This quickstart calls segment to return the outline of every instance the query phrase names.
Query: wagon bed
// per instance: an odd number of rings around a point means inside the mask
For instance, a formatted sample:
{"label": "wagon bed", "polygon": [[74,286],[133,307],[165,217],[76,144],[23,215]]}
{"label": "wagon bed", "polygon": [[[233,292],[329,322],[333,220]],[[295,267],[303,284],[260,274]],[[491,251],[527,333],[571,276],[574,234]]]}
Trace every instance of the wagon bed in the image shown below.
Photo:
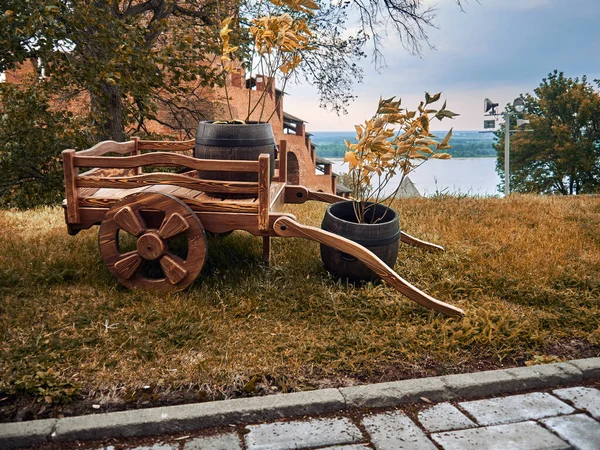
{"label": "wagon bed", "polygon": [[[431,297],[404,280],[370,251],[350,240],[321,229],[300,224],[294,215],[281,211],[285,203],[302,203],[312,200],[330,203],[347,200],[336,195],[313,191],[303,186],[288,184],[286,142],[282,141],[279,148],[279,157],[275,162],[275,175],[271,180],[269,155],[261,154],[257,161],[221,160],[202,160],[181,153],[193,153],[194,141],[145,141],[136,138],[124,143],[106,141],[84,151],[64,150],[63,155],[66,195],[63,205],[69,234],[76,234],[81,230],[100,224],[99,237],[100,252],[109,271],[126,287],[169,291],[180,290],[189,286],[200,272],[206,257],[205,231],[218,234],[240,229],[263,238],[263,260],[270,261],[270,237],[299,237],[316,241],[351,255],[364,263],[384,280],[405,295],[425,307],[450,315],[462,315],[462,310]],[[198,172],[215,174],[230,172],[255,174],[256,181],[222,181],[218,179],[199,179]],[[136,249],[128,252],[121,251],[118,243],[120,231],[125,231],[137,239]],[[176,237],[186,238],[189,249],[183,258],[171,252],[170,241]],[[158,279],[150,278],[141,270],[148,261],[159,263],[163,274]],[[442,248],[401,233],[402,242],[437,251]],[[171,167],[178,171],[156,171],[157,167]]]}

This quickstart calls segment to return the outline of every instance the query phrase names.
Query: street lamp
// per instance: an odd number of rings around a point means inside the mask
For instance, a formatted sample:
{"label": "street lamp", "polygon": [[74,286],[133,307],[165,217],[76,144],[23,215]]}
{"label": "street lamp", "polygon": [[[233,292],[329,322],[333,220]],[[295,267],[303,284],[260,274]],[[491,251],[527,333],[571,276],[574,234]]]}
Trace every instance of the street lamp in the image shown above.
{"label": "street lamp", "polygon": [[[505,122],[505,196],[510,195],[510,179],[509,175],[510,171],[510,162],[509,158],[510,150],[510,117],[513,113],[507,110],[505,110],[503,114]],[[486,98],[484,102],[484,112],[492,111],[486,116],[496,116],[501,114],[496,112],[497,103],[494,103],[490,100]],[[525,109],[525,103],[523,99],[519,97],[513,101],[513,108],[516,114],[522,113]],[[518,120],[519,125],[528,123],[530,121]]]}

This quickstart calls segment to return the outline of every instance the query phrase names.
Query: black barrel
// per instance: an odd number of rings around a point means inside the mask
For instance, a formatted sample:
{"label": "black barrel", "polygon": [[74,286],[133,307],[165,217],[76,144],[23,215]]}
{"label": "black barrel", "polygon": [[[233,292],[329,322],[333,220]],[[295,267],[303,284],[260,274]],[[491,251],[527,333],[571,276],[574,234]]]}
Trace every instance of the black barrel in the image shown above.
{"label": "black barrel", "polygon": [[[400,227],[397,213],[383,205],[379,204],[368,209],[366,216],[366,223],[358,223],[354,213],[352,201],[334,203],[328,207],[320,228],[351,240],[370,250],[393,269],[398,256],[400,240]],[[363,263],[350,255],[321,244],[321,256],[325,269],[332,275],[341,279],[346,279],[353,282],[374,280],[380,278]],[[384,217],[376,223],[370,223],[374,217]]]}
{"label": "black barrel", "polygon": [[[275,152],[275,140],[270,123],[257,123],[239,124],[235,123],[219,124],[208,122],[200,122],[196,136],[194,152],[194,157],[202,159],[233,160],[250,160],[257,161],[260,154],[267,153],[270,157],[270,173],[272,178],[274,172]],[[222,172],[218,171],[212,172],[199,171],[199,178],[206,179],[228,181],[245,181],[254,182],[258,181],[258,173],[230,172]]]}

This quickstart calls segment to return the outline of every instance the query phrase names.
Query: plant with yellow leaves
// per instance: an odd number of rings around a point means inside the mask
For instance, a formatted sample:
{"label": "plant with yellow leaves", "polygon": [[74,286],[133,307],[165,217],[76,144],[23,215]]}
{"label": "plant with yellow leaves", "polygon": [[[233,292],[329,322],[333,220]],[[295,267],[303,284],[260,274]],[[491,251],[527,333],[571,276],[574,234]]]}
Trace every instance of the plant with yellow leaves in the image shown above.
{"label": "plant with yellow leaves", "polygon": [[[264,4],[266,10],[264,14],[251,20],[251,25],[245,27],[243,34],[249,37],[247,56],[246,60],[236,62],[239,46],[231,46],[230,41],[230,34],[234,25],[244,29],[244,25],[231,16],[222,21],[220,30],[221,60],[223,75],[226,76],[236,69],[241,62],[248,69],[251,77],[253,72],[266,76],[271,84],[276,79],[280,80],[283,92],[287,83],[303,60],[302,52],[310,51],[312,35],[309,24],[309,19],[319,7],[313,0],[270,0]],[[270,113],[264,113],[265,104],[264,99],[267,92],[271,92],[272,86],[267,86],[258,99],[254,102],[249,91],[247,115],[243,121],[248,121],[256,109],[260,106],[259,122],[265,118],[268,123],[278,106]],[[231,121],[234,119],[232,109],[229,103],[229,95],[226,91]]]}
{"label": "plant with yellow leaves", "polygon": [[[356,125],[356,144],[346,140],[347,151],[343,160],[349,164],[354,211],[358,223],[364,223],[368,216],[374,222],[380,219],[373,214],[368,214],[369,210],[379,204],[384,204],[388,207],[400,189],[405,177],[416,168],[431,158],[448,159],[452,155],[439,151],[451,148],[449,144],[452,133],[452,128],[442,141],[437,141],[430,131],[430,116],[441,120],[459,115],[446,109],[446,101],[440,110],[434,109],[430,106],[440,100],[441,92],[432,96],[425,92],[425,101],[421,101],[416,111],[401,108],[401,101],[394,98],[380,99],[375,115],[363,125]],[[389,183],[396,180],[395,175],[400,175],[400,180],[392,193],[386,194]]]}

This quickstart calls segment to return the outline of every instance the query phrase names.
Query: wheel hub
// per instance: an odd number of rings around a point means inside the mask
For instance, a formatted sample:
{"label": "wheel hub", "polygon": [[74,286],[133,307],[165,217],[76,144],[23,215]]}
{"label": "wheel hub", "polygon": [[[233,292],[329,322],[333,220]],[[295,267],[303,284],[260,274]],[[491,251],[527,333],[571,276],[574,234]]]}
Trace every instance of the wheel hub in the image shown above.
{"label": "wheel hub", "polygon": [[163,239],[159,236],[157,232],[150,231],[140,236],[137,242],[137,250],[140,255],[143,258],[147,260],[155,260],[161,257],[165,253],[166,247]]}

